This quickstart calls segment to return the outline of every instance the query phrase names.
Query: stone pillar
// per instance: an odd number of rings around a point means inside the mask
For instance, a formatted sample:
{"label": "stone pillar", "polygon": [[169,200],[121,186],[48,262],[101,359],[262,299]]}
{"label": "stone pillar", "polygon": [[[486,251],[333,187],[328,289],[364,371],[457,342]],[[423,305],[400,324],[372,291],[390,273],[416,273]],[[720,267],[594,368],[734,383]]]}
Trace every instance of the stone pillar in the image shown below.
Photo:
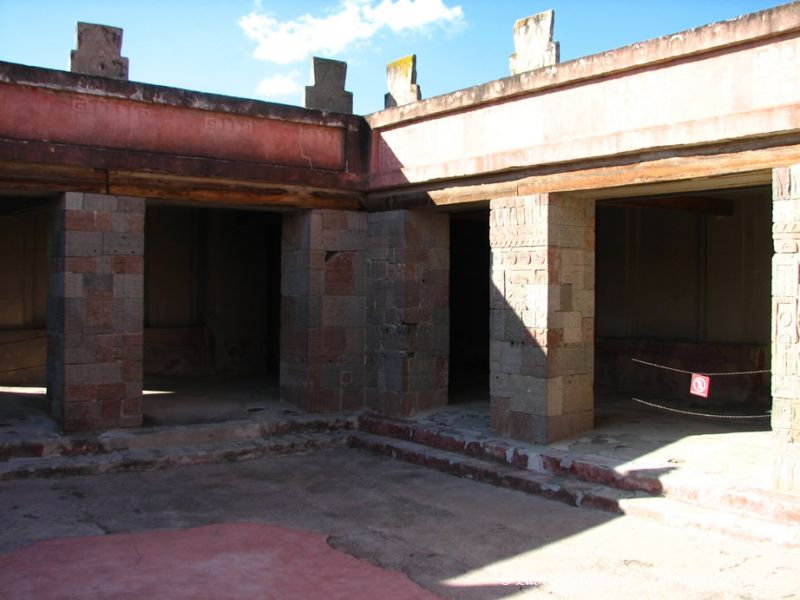
{"label": "stone pillar", "polygon": [[772,411],[771,422],[777,446],[774,480],[776,488],[787,491],[800,492],[800,338],[798,318],[798,309],[800,305],[800,164],[789,168],[781,168],[773,170],[773,237],[775,254],[772,263]]}
{"label": "stone pillar", "polygon": [[97,430],[140,425],[142,420],[141,402],[142,392],[144,231],[145,199],[81,193],[65,193],[57,200],[50,243],[48,305],[48,346],[47,389],[53,415],[61,420],[66,431]]}
{"label": "stone pillar", "polygon": [[544,194],[516,198],[491,200],[490,233],[492,281],[490,304],[490,385],[492,428],[498,433],[520,440],[547,443],[591,429],[593,425],[594,249],[594,203],[555,194]]}
{"label": "stone pillar", "polygon": [[73,72],[126,80],[128,79],[128,58],[121,56],[123,32],[121,28],[102,25],[78,22],[76,49],[71,52],[70,70]]}
{"label": "stone pillar", "polygon": [[367,406],[383,415],[404,416],[446,405],[448,389],[449,335],[449,215],[422,211],[396,210],[369,214],[367,342]]}
{"label": "stone pillar", "polygon": [[367,213],[353,211],[311,210],[284,215],[282,229],[281,327],[280,385],[282,398],[310,412],[334,412],[362,408],[364,400],[364,366],[366,287],[364,250],[366,245]]}
{"label": "stone pillar", "polygon": [[512,75],[556,64],[559,62],[560,43],[553,41],[554,11],[548,10],[517,21],[514,26],[514,38],[515,52],[510,57],[510,71]]}
{"label": "stone pillar", "polygon": [[313,56],[312,63],[312,69],[314,81],[314,85],[305,87],[305,108],[351,114],[353,109],[353,97],[351,92],[345,91],[345,84],[347,68],[347,62],[326,59]]}
{"label": "stone pillar", "polygon": [[416,66],[416,55],[410,55],[394,61],[387,65],[387,80],[388,92],[385,96],[385,108],[400,106],[421,100],[421,91],[420,87],[416,82],[417,75]]}

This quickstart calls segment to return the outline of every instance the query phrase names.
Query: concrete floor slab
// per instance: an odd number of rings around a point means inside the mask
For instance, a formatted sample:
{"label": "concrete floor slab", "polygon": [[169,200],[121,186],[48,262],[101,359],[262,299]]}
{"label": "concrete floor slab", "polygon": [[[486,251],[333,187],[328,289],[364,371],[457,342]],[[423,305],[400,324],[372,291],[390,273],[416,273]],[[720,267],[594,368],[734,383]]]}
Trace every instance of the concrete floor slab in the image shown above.
{"label": "concrete floor slab", "polygon": [[88,599],[93,598],[139,599],[147,597],[196,600],[252,598],[272,599],[297,598],[313,600],[374,598],[374,589],[386,600],[436,600],[436,596],[413,583],[404,574],[379,568],[335,550],[326,543],[325,536],[295,529],[247,523],[211,525],[175,531],[160,531],[48,540],[0,557],[0,588],[7,599],[40,598]]}
{"label": "concrete floor slab", "polygon": [[402,572],[429,591],[446,598],[480,599],[516,597],[583,598],[796,598],[800,589],[800,549],[764,542],[748,542],[650,520],[580,509],[352,450],[341,449],[241,462],[99,476],[0,482],[0,553],[12,552],[41,540],[109,534],[180,530],[223,523],[260,523],[315,532],[327,536],[332,547],[381,567]]}
{"label": "concrete floor slab", "polygon": [[145,380],[145,391],[142,408],[145,426],[204,423],[255,418],[266,418],[302,414],[300,409],[280,400],[277,378],[271,377],[235,374],[186,377],[172,377],[160,375],[148,375]]}
{"label": "concrete floor slab", "polygon": [[[712,510],[733,510],[743,517],[755,516],[772,524],[758,535],[800,546],[795,529],[800,520],[800,498],[773,492],[772,483],[774,454],[773,439],[766,423],[702,419],[666,413],[634,404],[625,398],[603,397],[598,401],[595,430],[548,446],[528,445],[497,437],[490,431],[488,405],[484,402],[461,403],[418,416],[410,422],[433,432],[445,431],[450,438],[464,445],[476,440],[492,451],[514,452],[515,467],[534,472],[555,473],[603,484],[612,479],[627,490],[646,483],[647,491]],[[0,456],[53,457],[59,465],[25,463],[25,459],[4,463],[9,476],[89,473],[246,459],[269,454],[333,446],[337,444],[270,441],[273,433],[298,429],[300,421],[317,419],[270,396],[262,380],[229,381],[225,378],[198,378],[169,383],[166,379],[149,390],[172,393],[150,395],[157,400],[157,412],[168,421],[187,419],[195,425],[161,425],[108,433],[93,437],[61,437],[54,425],[43,416],[40,397],[3,392],[0,420]],[[359,428],[355,415],[342,415],[314,431]],[[664,518],[664,510],[640,509],[641,502],[630,504],[619,509]],[[78,469],[69,456],[98,452],[96,459],[88,455],[89,467]],[[105,452],[138,448],[144,453],[125,460]],[[725,520],[722,531],[751,531],[749,525],[738,526]],[[217,421],[227,414],[242,418],[234,421],[201,423],[213,415]],[[795,526],[777,537],[773,532],[782,524]],[[703,527],[709,519],[705,516],[694,520]],[[225,447],[204,448],[213,441]],[[589,497],[577,487],[574,494]],[[717,518],[710,518],[715,529]]]}

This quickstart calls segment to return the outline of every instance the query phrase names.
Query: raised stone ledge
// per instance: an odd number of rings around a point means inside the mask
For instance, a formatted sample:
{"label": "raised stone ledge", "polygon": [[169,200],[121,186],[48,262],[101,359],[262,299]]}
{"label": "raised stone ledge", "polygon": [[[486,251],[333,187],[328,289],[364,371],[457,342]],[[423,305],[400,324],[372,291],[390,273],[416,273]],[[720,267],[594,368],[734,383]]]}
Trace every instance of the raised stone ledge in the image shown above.
{"label": "raised stone ledge", "polygon": [[477,108],[482,105],[580,82],[609,76],[662,63],[720,51],[731,47],[751,44],[778,37],[800,30],[800,4],[794,3],[745,15],[732,20],[711,24],[561,63],[545,69],[537,69],[424,100],[419,102],[382,111],[366,116],[368,124],[375,129],[455,111]]}
{"label": "raised stone ledge", "polygon": [[338,113],[328,113],[312,112],[300,107],[158,85],[24,65],[0,61],[0,87],[4,84],[48,89],[60,92],[119,99],[151,104],[223,113],[227,115],[238,115],[344,128],[358,132],[364,125],[363,117]]}

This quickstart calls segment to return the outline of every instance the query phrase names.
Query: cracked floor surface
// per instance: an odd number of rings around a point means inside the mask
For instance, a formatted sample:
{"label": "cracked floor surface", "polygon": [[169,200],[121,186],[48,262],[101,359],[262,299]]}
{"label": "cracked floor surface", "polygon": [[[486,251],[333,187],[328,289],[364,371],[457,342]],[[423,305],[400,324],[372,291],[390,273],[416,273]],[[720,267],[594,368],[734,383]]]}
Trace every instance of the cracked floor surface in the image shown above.
{"label": "cracked floor surface", "polygon": [[[734,539],[717,534],[679,528],[649,520],[575,508],[516,492],[458,478],[354,450],[341,449],[241,462],[99,476],[0,482],[0,553],[7,554],[41,540],[138,532],[180,530],[219,523],[252,523],[273,525],[324,534],[332,547],[373,564],[406,573],[410,579],[443,598],[700,598],[800,598],[800,549]],[[65,556],[62,567],[68,569],[70,557]]]}

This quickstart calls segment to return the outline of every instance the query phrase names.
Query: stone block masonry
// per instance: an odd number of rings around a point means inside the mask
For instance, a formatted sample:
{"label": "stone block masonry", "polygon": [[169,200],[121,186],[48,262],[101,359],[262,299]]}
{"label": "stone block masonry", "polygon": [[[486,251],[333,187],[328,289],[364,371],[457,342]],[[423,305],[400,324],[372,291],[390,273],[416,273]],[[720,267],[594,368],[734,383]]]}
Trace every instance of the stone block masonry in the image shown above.
{"label": "stone block masonry", "polygon": [[314,85],[305,87],[304,104],[306,108],[327,111],[352,114],[353,97],[352,93],[345,90],[345,83],[347,67],[346,62],[327,59],[316,57],[312,57],[312,69],[314,80]]}
{"label": "stone block masonry", "polygon": [[121,28],[95,24],[79,22],[77,26],[77,48],[71,52],[70,70],[74,72],[111,78],[128,80],[129,59],[121,56],[123,33]]}
{"label": "stone block masonry", "polygon": [[773,170],[773,230],[774,252],[772,264],[772,393],[773,401],[771,423],[777,442],[777,453],[774,477],[776,488],[800,493],[800,323],[797,318],[800,305],[800,164],[789,168],[781,168]]}
{"label": "stone block masonry", "polygon": [[553,40],[554,10],[548,10],[517,21],[513,27],[515,51],[509,58],[510,70],[512,75],[553,65],[559,62],[560,47],[558,42]]}
{"label": "stone block masonry", "polygon": [[367,261],[367,361],[366,404],[370,408],[384,415],[404,416],[446,405],[448,389],[449,339],[449,215],[407,209],[370,214]]}
{"label": "stone block masonry", "polygon": [[492,427],[496,432],[519,440],[547,443],[593,428],[594,238],[594,203],[564,195],[542,194],[515,198],[492,200],[490,205],[491,285],[490,310],[490,386]]}
{"label": "stone block masonry", "polygon": [[385,108],[389,108],[403,105],[419,101],[421,98],[421,91],[420,87],[416,82],[417,77],[416,62],[416,55],[410,55],[394,61],[387,65],[387,85],[389,90],[385,97]]}
{"label": "stone block masonry", "polygon": [[141,425],[143,322],[144,226],[145,200],[140,198],[66,192],[55,201],[49,256],[47,389],[52,412],[62,423],[66,431],[106,429]]}
{"label": "stone block masonry", "polygon": [[281,333],[280,387],[282,398],[310,412],[330,412],[360,409],[364,402],[364,365],[366,294],[366,274],[365,251],[367,236],[367,213],[352,211],[312,210],[288,214],[284,217],[282,228]]}

